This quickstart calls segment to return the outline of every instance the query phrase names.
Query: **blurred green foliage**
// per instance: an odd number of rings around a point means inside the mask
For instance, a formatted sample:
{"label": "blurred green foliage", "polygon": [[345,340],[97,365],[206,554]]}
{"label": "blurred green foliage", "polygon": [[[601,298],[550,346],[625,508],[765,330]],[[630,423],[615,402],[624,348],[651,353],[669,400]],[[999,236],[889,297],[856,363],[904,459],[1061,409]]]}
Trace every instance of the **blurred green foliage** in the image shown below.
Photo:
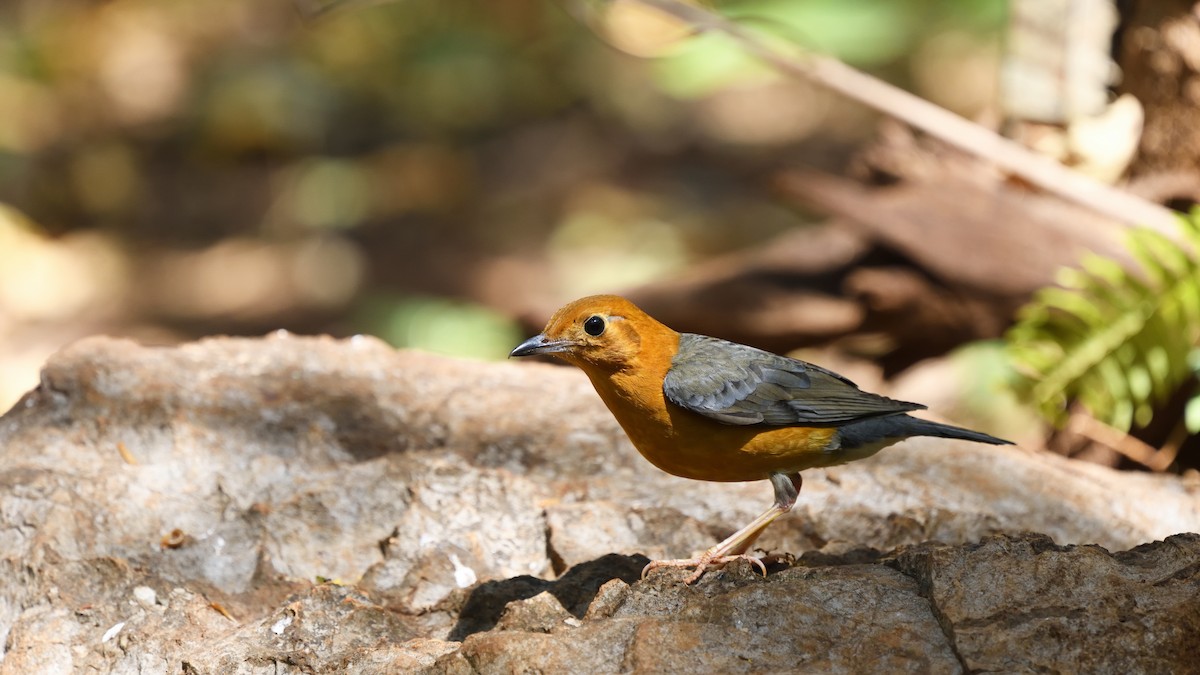
{"label": "blurred green foliage", "polygon": [[[733,0],[718,4],[720,10],[738,23],[791,45],[800,53],[806,51],[831,55],[862,68],[877,69],[903,62],[925,40],[941,32],[958,31],[996,39],[1006,19],[1007,0],[977,0],[964,2],[869,0]],[[745,53],[734,42],[716,34],[704,34],[685,41],[676,52],[662,59],[657,68],[660,85],[673,94],[686,97],[702,96],[722,87],[756,78],[773,78],[779,75]]]}
{"label": "blurred green foliage", "polygon": [[523,337],[520,329],[512,320],[482,306],[432,297],[376,297],[364,304],[362,322],[371,333],[392,344],[441,354],[488,360],[504,359]]}
{"label": "blurred green foliage", "polygon": [[[1006,334],[1009,352],[1022,377],[1017,390],[1049,420],[1061,424],[1067,417],[1069,404],[1079,402],[1092,416],[1122,431],[1148,426],[1157,410],[1183,386],[1195,387],[1200,339],[1200,210],[1180,220],[1181,245],[1152,230],[1135,230],[1129,234],[1129,249],[1137,264],[1133,271],[1118,261],[1096,255],[1087,256],[1079,269],[1064,269],[1059,277],[1059,286],[1043,289],[1020,313],[1018,323]],[[1200,399],[1193,394],[1184,422],[1191,433],[1200,432]]]}

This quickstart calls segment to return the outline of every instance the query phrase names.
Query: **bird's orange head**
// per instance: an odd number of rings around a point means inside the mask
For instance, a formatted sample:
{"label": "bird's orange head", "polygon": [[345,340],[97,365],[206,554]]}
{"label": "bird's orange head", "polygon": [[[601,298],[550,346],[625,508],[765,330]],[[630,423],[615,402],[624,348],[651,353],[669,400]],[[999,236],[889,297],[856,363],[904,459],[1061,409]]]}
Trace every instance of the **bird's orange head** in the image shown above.
{"label": "bird's orange head", "polygon": [[583,298],[570,303],[560,309],[551,317],[542,333],[531,338],[514,349],[509,356],[526,356],[538,354],[553,354],[592,374],[613,373],[636,365],[643,346],[652,344],[656,346],[669,344],[673,346],[678,343],[678,334],[652,318],[628,300],[615,295],[597,295]]}

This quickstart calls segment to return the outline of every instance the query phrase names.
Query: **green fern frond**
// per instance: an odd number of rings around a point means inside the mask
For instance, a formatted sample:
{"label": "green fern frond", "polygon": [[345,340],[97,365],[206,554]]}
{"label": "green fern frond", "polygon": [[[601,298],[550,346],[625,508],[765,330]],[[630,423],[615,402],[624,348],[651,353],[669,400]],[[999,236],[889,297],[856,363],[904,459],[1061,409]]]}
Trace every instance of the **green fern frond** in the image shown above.
{"label": "green fern frond", "polygon": [[[1080,402],[1093,416],[1121,430],[1148,425],[1156,408],[1197,372],[1193,366],[1200,341],[1200,210],[1180,220],[1183,245],[1151,230],[1134,230],[1129,237],[1129,250],[1137,265],[1131,270],[1109,258],[1088,254],[1077,268],[1062,269],[1057,277],[1058,286],[1043,289],[1019,312],[1017,324],[1006,334],[1007,350],[1021,379],[1017,388],[1050,422],[1061,423],[1071,402]],[[1193,419],[1200,425],[1200,402],[1189,406],[1189,430]]]}

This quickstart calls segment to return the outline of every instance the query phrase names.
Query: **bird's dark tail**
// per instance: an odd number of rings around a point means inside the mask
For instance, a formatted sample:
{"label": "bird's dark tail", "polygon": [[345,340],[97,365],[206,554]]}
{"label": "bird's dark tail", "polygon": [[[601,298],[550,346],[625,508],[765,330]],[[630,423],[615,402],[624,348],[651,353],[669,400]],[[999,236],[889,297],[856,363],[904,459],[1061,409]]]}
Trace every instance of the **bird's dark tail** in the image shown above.
{"label": "bird's dark tail", "polygon": [[965,440],[998,445],[1012,444],[1012,442],[980,432],[912,417],[908,415],[892,415],[865,419],[848,424],[840,428],[841,447],[847,450],[871,445],[885,441],[917,436],[926,436]]}

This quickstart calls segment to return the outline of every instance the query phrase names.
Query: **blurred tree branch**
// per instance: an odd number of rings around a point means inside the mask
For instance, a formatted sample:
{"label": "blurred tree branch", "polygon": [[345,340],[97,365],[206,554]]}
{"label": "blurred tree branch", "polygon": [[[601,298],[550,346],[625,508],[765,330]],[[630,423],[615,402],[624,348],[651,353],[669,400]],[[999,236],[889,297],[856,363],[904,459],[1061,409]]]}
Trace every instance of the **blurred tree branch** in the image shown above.
{"label": "blurred tree branch", "polygon": [[809,53],[800,58],[786,53],[742,26],[705,9],[674,0],[635,0],[694,26],[697,30],[719,32],[733,39],[748,52],[784,73],[814,81],[851,99],[878,110],[1025,180],[1035,186],[1132,226],[1142,225],[1174,239],[1178,235],[1175,215],[1171,210],[1078,173],[1051,159],[1039,155],[992,131],[879,79],[861,72],[832,57]]}
{"label": "blurred tree branch", "polygon": [[[860,71],[832,57],[811,53],[796,57],[743,26],[701,6],[676,0],[563,0],[576,17],[595,11],[588,6],[612,6],[619,2],[634,2],[684,22],[698,32],[720,33],[735,41],[742,49],[785,74],[814,81],[848,98],[880,111],[1007,172],[1041,189],[1132,226],[1145,226],[1171,238],[1177,237],[1176,217],[1173,211],[1138,196],[1087,177],[994,132],[895,86]],[[309,19],[316,19],[334,12],[389,1],[385,0],[294,0],[299,11]]]}

